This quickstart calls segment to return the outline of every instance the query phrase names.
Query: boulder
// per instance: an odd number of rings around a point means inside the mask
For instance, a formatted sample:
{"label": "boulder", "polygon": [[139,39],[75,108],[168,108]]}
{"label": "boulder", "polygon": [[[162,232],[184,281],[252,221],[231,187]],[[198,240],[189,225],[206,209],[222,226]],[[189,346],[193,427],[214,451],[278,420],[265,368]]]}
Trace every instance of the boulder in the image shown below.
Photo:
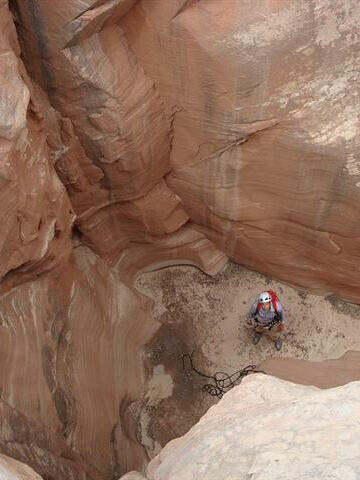
{"label": "boulder", "polygon": [[[339,478],[356,479],[360,476],[358,437],[360,433],[359,424],[359,405],[360,382],[354,382],[344,386],[322,391],[315,387],[301,386],[261,374],[255,374],[245,378],[240,386],[235,387],[225,395],[217,405],[213,406],[187,434],[168,443],[158,456],[150,462],[146,470],[146,480],[195,480],[201,478],[208,480],[246,480],[291,480],[301,478],[313,478],[320,479]],[[132,480],[133,473],[126,475],[121,480]]]}

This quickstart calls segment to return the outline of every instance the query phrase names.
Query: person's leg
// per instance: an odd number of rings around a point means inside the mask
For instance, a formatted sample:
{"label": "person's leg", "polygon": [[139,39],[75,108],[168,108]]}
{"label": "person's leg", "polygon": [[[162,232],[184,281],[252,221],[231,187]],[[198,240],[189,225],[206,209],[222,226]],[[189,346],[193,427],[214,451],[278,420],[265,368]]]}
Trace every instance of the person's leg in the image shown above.
{"label": "person's leg", "polygon": [[255,326],[253,330],[254,331],[253,340],[253,344],[256,345],[257,345],[260,340],[261,337],[264,332],[264,331],[263,327],[259,326]]}
{"label": "person's leg", "polygon": [[273,329],[264,329],[265,336],[266,335],[274,341],[275,341],[280,337],[280,333],[282,332],[278,332],[276,329],[276,327],[271,328]]}
{"label": "person's leg", "polygon": [[274,341],[275,347],[278,351],[281,349],[282,343],[281,335],[281,331],[278,330],[277,326],[275,326],[271,329],[264,329],[264,333],[270,338]]}
{"label": "person's leg", "polygon": [[259,333],[264,333],[265,331],[265,330],[262,326],[258,325],[256,326],[255,326],[254,330]]}

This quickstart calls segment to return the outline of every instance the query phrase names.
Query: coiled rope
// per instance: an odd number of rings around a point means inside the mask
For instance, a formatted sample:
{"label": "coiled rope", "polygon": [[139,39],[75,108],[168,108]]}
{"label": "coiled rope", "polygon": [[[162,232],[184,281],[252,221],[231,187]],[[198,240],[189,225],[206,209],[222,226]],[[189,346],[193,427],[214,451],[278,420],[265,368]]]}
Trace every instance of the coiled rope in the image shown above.
{"label": "coiled rope", "polygon": [[193,360],[193,356],[194,352],[192,352],[191,355],[187,353],[182,355],[182,359],[183,369],[185,370],[186,359],[188,359],[191,368],[195,373],[204,378],[209,379],[213,382],[212,383],[208,383],[203,386],[201,390],[215,397],[220,398],[227,392],[236,385],[240,383],[242,379],[250,373],[266,373],[256,369],[256,365],[249,365],[237,371],[230,375],[220,371],[213,374],[215,375],[207,375],[199,371],[194,365]]}

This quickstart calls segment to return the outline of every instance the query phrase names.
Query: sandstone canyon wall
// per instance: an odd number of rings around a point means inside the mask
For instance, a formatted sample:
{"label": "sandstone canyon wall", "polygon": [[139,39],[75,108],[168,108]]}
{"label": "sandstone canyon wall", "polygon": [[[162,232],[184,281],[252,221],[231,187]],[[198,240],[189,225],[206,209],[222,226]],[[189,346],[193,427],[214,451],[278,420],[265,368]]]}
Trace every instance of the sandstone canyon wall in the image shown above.
{"label": "sandstone canyon wall", "polygon": [[356,31],[360,15],[360,3],[356,0],[259,1],[215,0],[158,0],[151,2],[140,0],[121,23],[129,43],[141,64],[154,81],[172,119],[171,171],[167,178],[168,185],[179,195],[191,220],[234,260],[249,267],[319,292],[332,292],[354,301],[359,301],[359,127],[359,84],[360,40]]}
{"label": "sandstone canyon wall", "polygon": [[61,114],[68,145],[58,153],[57,168],[68,190],[84,240],[107,259],[116,261],[130,241],[155,242],[159,236],[177,231],[188,219],[232,259],[252,268],[319,292],[333,292],[347,299],[358,302],[359,174],[359,116],[359,38],[356,32],[360,11],[358,0],[314,0],[286,2],[275,1],[199,0],[77,1],[13,0],[11,4],[17,24],[24,60],[31,75],[47,93],[52,104]]}
{"label": "sandstone canyon wall", "polygon": [[140,396],[142,381],[141,347],[155,328],[147,314],[149,307],[143,299],[123,284],[115,273],[110,270],[106,263],[84,248],[78,247],[66,267],[59,272],[21,286],[1,299],[1,372],[0,376],[1,396],[1,424],[0,447],[2,452],[27,463],[47,479],[103,479],[126,471],[135,463],[140,469],[145,457],[136,439],[136,417],[132,418],[131,404]]}
{"label": "sandstone canyon wall", "polygon": [[159,326],[150,317],[150,303],[132,288],[133,278],[142,271],[172,264],[193,264],[212,274],[222,269],[228,257],[244,265],[318,292],[333,292],[345,299],[360,302],[358,254],[359,238],[359,87],[359,38],[356,31],[360,16],[357,0],[296,0],[292,2],[217,0],[0,0],[0,132],[1,242],[0,357],[1,451],[29,464],[48,479],[93,479],[117,476],[132,468],[141,469],[146,459],[137,437],[137,402],[141,394],[144,374],[142,348]]}
{"label": "sandstone canyon wall", "polygon": [[66,185],[77,216],[77,224],[86,242],[105,258],[111,261],[116,260],[130,241],[151,241],[152,236],[168,234],[180,228],[188,219],[178,197],[167,186],[163,178],[170,170],[170,129],[162,101],[152,80],[147,76],[131,51],[123,32],[117,23],[134,2],[125,1],[97,2],[88,0],[87,2],[70,1],[52,2],[45,1],[13,2],[25,60],[31,74],[47,93],[52,104],[62,115],[69,148],[59,150],[56,166]]}
{"label": "sandstone canyon wall", "polygon": [[71,251],[71,231],[74,215],[72,207],[65,189],[55,171],[45,132],[43,113],[37,100],[36,95],[32,95],[32,84],[22,63],[19,59],[20,51],[15,28],[8,7],[8,1],[0,0],[0,43],[1,47],[0,80],[1,84],[0,101],[1,199],[0,215],[1,221],[1,258],[0,273],[2,280],[0,287],[4,290],[22,281],[33,278],[39,273],[52,270],[65,262]]}
{"label": "sandstone canyon wall", "polygon": [[[1,424],[0,445],[1,451],[30,465],[47,479],[94,479],[115,477],[131,468],[142,468],[146,458],[137,436],[137,411],[133,406],[141,395],[143,382],[142,346],[158,326],[150,318],[150,302],[131,289],[131,283],[138,270],[155,261],[159,265],[175,262],[192,263],[214,274],[227,260],[203,234],[188,226],[181,228],[188,220],[178,197],[168,189],[162,177],[169,168],[169,138],[160,99],[152,83],[131,58],[124,39],[122,53],[128,69],[125,84],[115,84],[108,71],[103,85],[79,78],[78,84],[62,64],[59,71],[69,75],[56,81],[59,86],[73,84],[74,101],[70,101],[64,87],[58,101],[52,94],[51,78],[57,76],[46,72],[46,60],[40,55],[40,70],[46,81],[31,68],[37,66],[37,61],[23,64],[15,27],[6,1],[0,2],[1,69],[0,147],[2,152],[2,202],[0,207],[2,222],[1,281],[1,365],[0,394]],[[36,36],[47,26],[42,24],[38,2],[21,2],[36,26],[27,32]],[[118,258],[132,238],[140,245],[122,258],[121,276],[106,263]],[[78,105],[79,123],[65,115],[73,102]],[[109,12],[113,15],[121,14],[132,2],[116,2],[122,4]],[[18,23],[22,19],[20,9],[12,2],[13,14]],[[93,114],[104,99],[104,117]],[[106,260],[81,247],[81,243],[89,245]],[[106,180],[114,165],[120,176],[112,175],[114,182]],[[42,52],[51,51],[51,42],[43,41]],[[91,118],[98,118],[99,126],[91,129]],[[102,162],[110,168],[107,174],[97,165]],[[116,163],[123,154],[126,165]],[[93,55],[93,45],[89,45],[87,55]],[[78,15],[64,6],[63,12]],[[22,57],[26,61],[27,48],[23,48]],[[116,24],[110,32],[119,34]],[[26,27],[26,20],[17,27]],[[142,106],[145,97],[149,106]],[[133,119],[132,112],[140,108]],[[126,125],[120,126],[122,116]]]}

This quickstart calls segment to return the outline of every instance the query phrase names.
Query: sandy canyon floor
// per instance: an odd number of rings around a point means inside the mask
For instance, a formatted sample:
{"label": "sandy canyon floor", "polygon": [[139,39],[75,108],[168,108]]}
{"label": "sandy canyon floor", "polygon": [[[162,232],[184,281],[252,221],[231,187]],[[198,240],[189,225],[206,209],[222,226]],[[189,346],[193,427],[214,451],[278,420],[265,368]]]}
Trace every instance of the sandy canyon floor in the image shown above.
{"label": "sandy canyon floor", "polygon": [[[185,433],[217,399],[200,390],[206,382],[188,369],[183,370],[182,354],[194,352],[194,361],[199,369],[209,375],[221,370],[230,374],[250,364],[258,364],[270,357],[292,357],[314,361],[337,358],[349,350],[360,350],[360,306],[347,303],[330,296],[326,297],[315,296],[283,284],[230,262],[223,272],[213,278],[192,267],[173,267],[142,275],[137,281],[137,287],[140,292],[153,299],[153,317],[159,324],[159,328],[145,352],[149,370],[143,401],[137,406],[140,416],[139,441],[145,445],[151,459],[168,441]],[[269,339],[263,337],[257,346],[252,345],[250,333],[245,325],[245,315],[259,293],[270,288],[276,291],[285,309],[287,320],[282,351],[278,353]]]}

